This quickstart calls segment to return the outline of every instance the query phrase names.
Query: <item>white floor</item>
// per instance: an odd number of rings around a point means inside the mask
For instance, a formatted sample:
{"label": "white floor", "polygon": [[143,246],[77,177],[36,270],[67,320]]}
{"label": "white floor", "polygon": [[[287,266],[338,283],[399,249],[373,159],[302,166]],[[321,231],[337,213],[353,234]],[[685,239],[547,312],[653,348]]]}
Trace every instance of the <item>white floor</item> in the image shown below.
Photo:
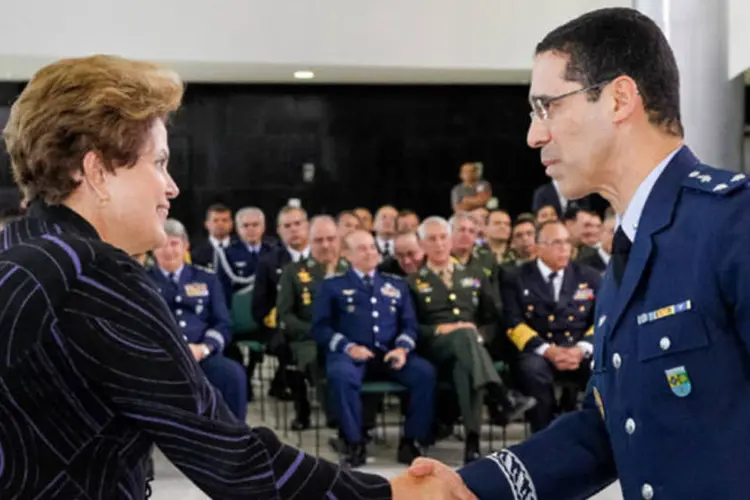
{"label": "white floor", "polygon": [[[152,485],[154,500],[203,500],[208,498],[190,483],[160,452],[155,455],[155,480]],[[369,464],[360,470],[380,474],[386,477],[391,477],[403,471],[405,467],[396,462],[395,457],[398,440],[398,429],[394,426],[387,426],[385,443],[381,440],[368,446]],[[276,426],[275,408],[279,408],[279,422],[283,422],[282,404],[274,405],[274,400],[266,397],[265,422],[261,418],[260,408],[257,402],[251,403],[248,421],[253,426],[266,426],[274,429],[285,442],[302,448],[309,453],[315,453],[315,433],[311,430],[302,434],[302,442],[299,443],[296,433],[288,432],[285,437],[282,425]],[[460,465],[463,445],[459,437],[452,437],[437,443],[429,452],[430,456],[456,467]],[[327,444],[328,439],[335,432],[326,428],[320,432],[320,456],[333,460],[337,459]],[[622,495],[616,484],[593,498],[596,500],[622,500]],[[524,429],[521,424],[509,426],[508,436],[509,444],[524,439]],[[489,427],[484,428],[482,444],[485,451],[489,452]],[[495,450],[501,445],[498,434],[499,429],[495,427],[494,444]],[[287,403],[287,421],[293,418],[291,404]],[[397,421],[395,409],[390,421]],[[566,459],[561,451],[561,461]]]}

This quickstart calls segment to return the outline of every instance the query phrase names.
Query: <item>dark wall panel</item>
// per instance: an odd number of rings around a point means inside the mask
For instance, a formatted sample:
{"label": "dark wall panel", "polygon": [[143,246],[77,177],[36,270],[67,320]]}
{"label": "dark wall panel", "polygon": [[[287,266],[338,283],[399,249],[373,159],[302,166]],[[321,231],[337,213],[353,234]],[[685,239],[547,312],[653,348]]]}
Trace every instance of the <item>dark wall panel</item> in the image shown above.
{"label": "dark wall panel", "polygon": [[[184,203],[176,203],[176,213],[193,227],[199,226],[204,206],[214,201],[223,201],[234,208],[248,204],[260,205],[272,215],[290,198],[300,198],[310,212],[333,212],[361,205],[374,209],[383,202],[414,209],[421,214],[448,214],[450,190],[457,180],[459,164],[468,160],[484,161],[486,178],[491,182],[503,206],[517,213],[528,208],[534,186],[546,181],[536,153],[524,144],[528,120],[527,88],[519,86],[276,86],[190,85],[187,92],[184,107],[174,121],[172,131],[175,154],[172,167],[178,176],[187,175],[190,186],[184,184]],[[311,182],[303,181],[303,164],[315,164],[315,179]],[[190,148],[188,152],[177,151],[178,147]]]}
{"label": "dark wall panel", "polygon": [[[486,179],[490,180],[502,206],[516,213],[529,209],[533,188],[546,180],[536,152],[525,146],[525,135],[529,121],[526,86],[282,86],[189,84],[181,111],[174,118],[170,133],[172,156],[170,167],[183,192],[173,206],[173,215],[183,220],[191,229],[199,231],[206,205],[221,200],[235,209],[249,204],[261,206],[270,217],[291,198],[298,198],[311,213],[363,206],[373,209],[385,202],[416,210],[422,215],[449,213],[449,191],[457,183],[458,168],[463,161],[483,161]],[[20,84],[0,83],[0,111],[4,110],[22,88]],[[6,154],[0,160],[0,188],[12,186]],[[310,183],[303,180],[303,164],[315,164],[315,177]]]}

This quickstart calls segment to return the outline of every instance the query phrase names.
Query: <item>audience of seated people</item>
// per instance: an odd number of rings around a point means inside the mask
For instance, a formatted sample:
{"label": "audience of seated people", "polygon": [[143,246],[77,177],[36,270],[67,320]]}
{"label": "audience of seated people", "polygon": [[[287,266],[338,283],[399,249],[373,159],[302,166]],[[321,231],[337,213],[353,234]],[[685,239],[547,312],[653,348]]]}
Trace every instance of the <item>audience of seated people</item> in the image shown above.
{"label": "audience of seated people", "polygon": [[[555,384],[581,390],[589,378],[591,320],[600,277],[610,257],[615,218],[610,212],[602,224],[597,214],[581,209],[579,203],[557,199],[567,207],[563,224],[551,202],[512,220],[508,212],[471,204],[486,197],[474,164],[463,165],[460,205],[471,210],[457,210],[450,221],[434,216],[421,221],[415,212],[384,205],[372,214],[364,207],[342,211],[335,218],[320,214],[309,222],[304,208],[282,207],[276,221],[277,242],[267,243],[264,212],[255,206],[238,210],[233,224],[230,208],[217,203],[208,209],[205,224],[209,238],[192,252],[192,261],[215,269],[215,273],[189,264],[187,236],[179,222],[169,220],[169,244],[155,250],[151,273],[184,330],[189,347],[236,414],[242,419],[256,365],[264,358],[254,352],[245,371],[221,353],[231,340],[228,308],[233,294],[252,287],[252,303],[246,303],[260,329],[251,336],[280,361],[269,395],[294,402],[292,429],[302,431],[312,426],[307,386],[313,387],[328,423],[338,426],[344,458],[354,467],[366,461],[367,429],[372,426],[367,400],[358,397],[362,382],[372,378],[397,380],[411,391],[401,399],[407,420],[396,458],[405,464],[423,453],[422,447],[444,436],[441,431],[460,418],[465,430],[464,462],[478,459],[483,406],[487,405],[492,423],[502,425],[526,415],[534,432],[546,427],[559,412],[573,409],[576,397],[556,401]],[[435,379],[451,384],[453,404],[443,404]],[[510,378],[502,378],[494,366],[499,359],[510,363]],[[234,348],[227,355],[241,362]]]}

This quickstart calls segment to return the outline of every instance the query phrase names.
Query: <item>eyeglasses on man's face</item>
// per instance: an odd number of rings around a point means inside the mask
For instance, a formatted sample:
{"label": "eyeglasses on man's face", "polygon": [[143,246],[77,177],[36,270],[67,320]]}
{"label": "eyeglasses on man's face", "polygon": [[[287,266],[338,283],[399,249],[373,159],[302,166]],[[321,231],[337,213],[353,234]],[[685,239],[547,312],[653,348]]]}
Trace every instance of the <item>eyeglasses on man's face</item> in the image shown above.
{"label": "eyeglasses on man's face", "polygon": [[555,96],[543,96],[531,97],[530,102],[532,109],[530,112],[530,117],[532,121],[535,120],[544,121],[549,119],[549,108],[552,103],[556,102],[568,97],[593,90],[600,89],[612,81],[612,78],[593,85]]}

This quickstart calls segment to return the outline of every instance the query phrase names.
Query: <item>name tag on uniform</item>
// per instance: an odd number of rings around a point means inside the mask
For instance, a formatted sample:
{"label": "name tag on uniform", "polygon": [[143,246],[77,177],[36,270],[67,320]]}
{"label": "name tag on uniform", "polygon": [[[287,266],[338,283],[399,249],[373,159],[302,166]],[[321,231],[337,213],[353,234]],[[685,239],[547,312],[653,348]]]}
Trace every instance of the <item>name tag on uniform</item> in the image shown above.
{"label": "name tag on uniform", "polygon": [[209,291],[206,283],[195,282],[197,283],[190,283],[185,285],[185,292],[188,297],[204,297],[209,295]]}
{"label": "name tag on uniform", "polygon": [[386,283],[381,289],[380,291],[383,296],[391,298],[401,298],[401,292],[395,287],[390,283]]}
{"label": "name tag on uniform", "polygon": [[247,263],[243,261],[237,261],[236,263],[235,261],[235,266],[239,268],[244,267],[248,264]]}
{"label": "name tag on uniform", "polygon": [[692,307],[691,301],[687,300],[678,304],[667,306],[651,312],[640,314],[637,318],[638,325],[644,325],[642,324],[653,322],[663,318],[667,317],[690,310]]}

